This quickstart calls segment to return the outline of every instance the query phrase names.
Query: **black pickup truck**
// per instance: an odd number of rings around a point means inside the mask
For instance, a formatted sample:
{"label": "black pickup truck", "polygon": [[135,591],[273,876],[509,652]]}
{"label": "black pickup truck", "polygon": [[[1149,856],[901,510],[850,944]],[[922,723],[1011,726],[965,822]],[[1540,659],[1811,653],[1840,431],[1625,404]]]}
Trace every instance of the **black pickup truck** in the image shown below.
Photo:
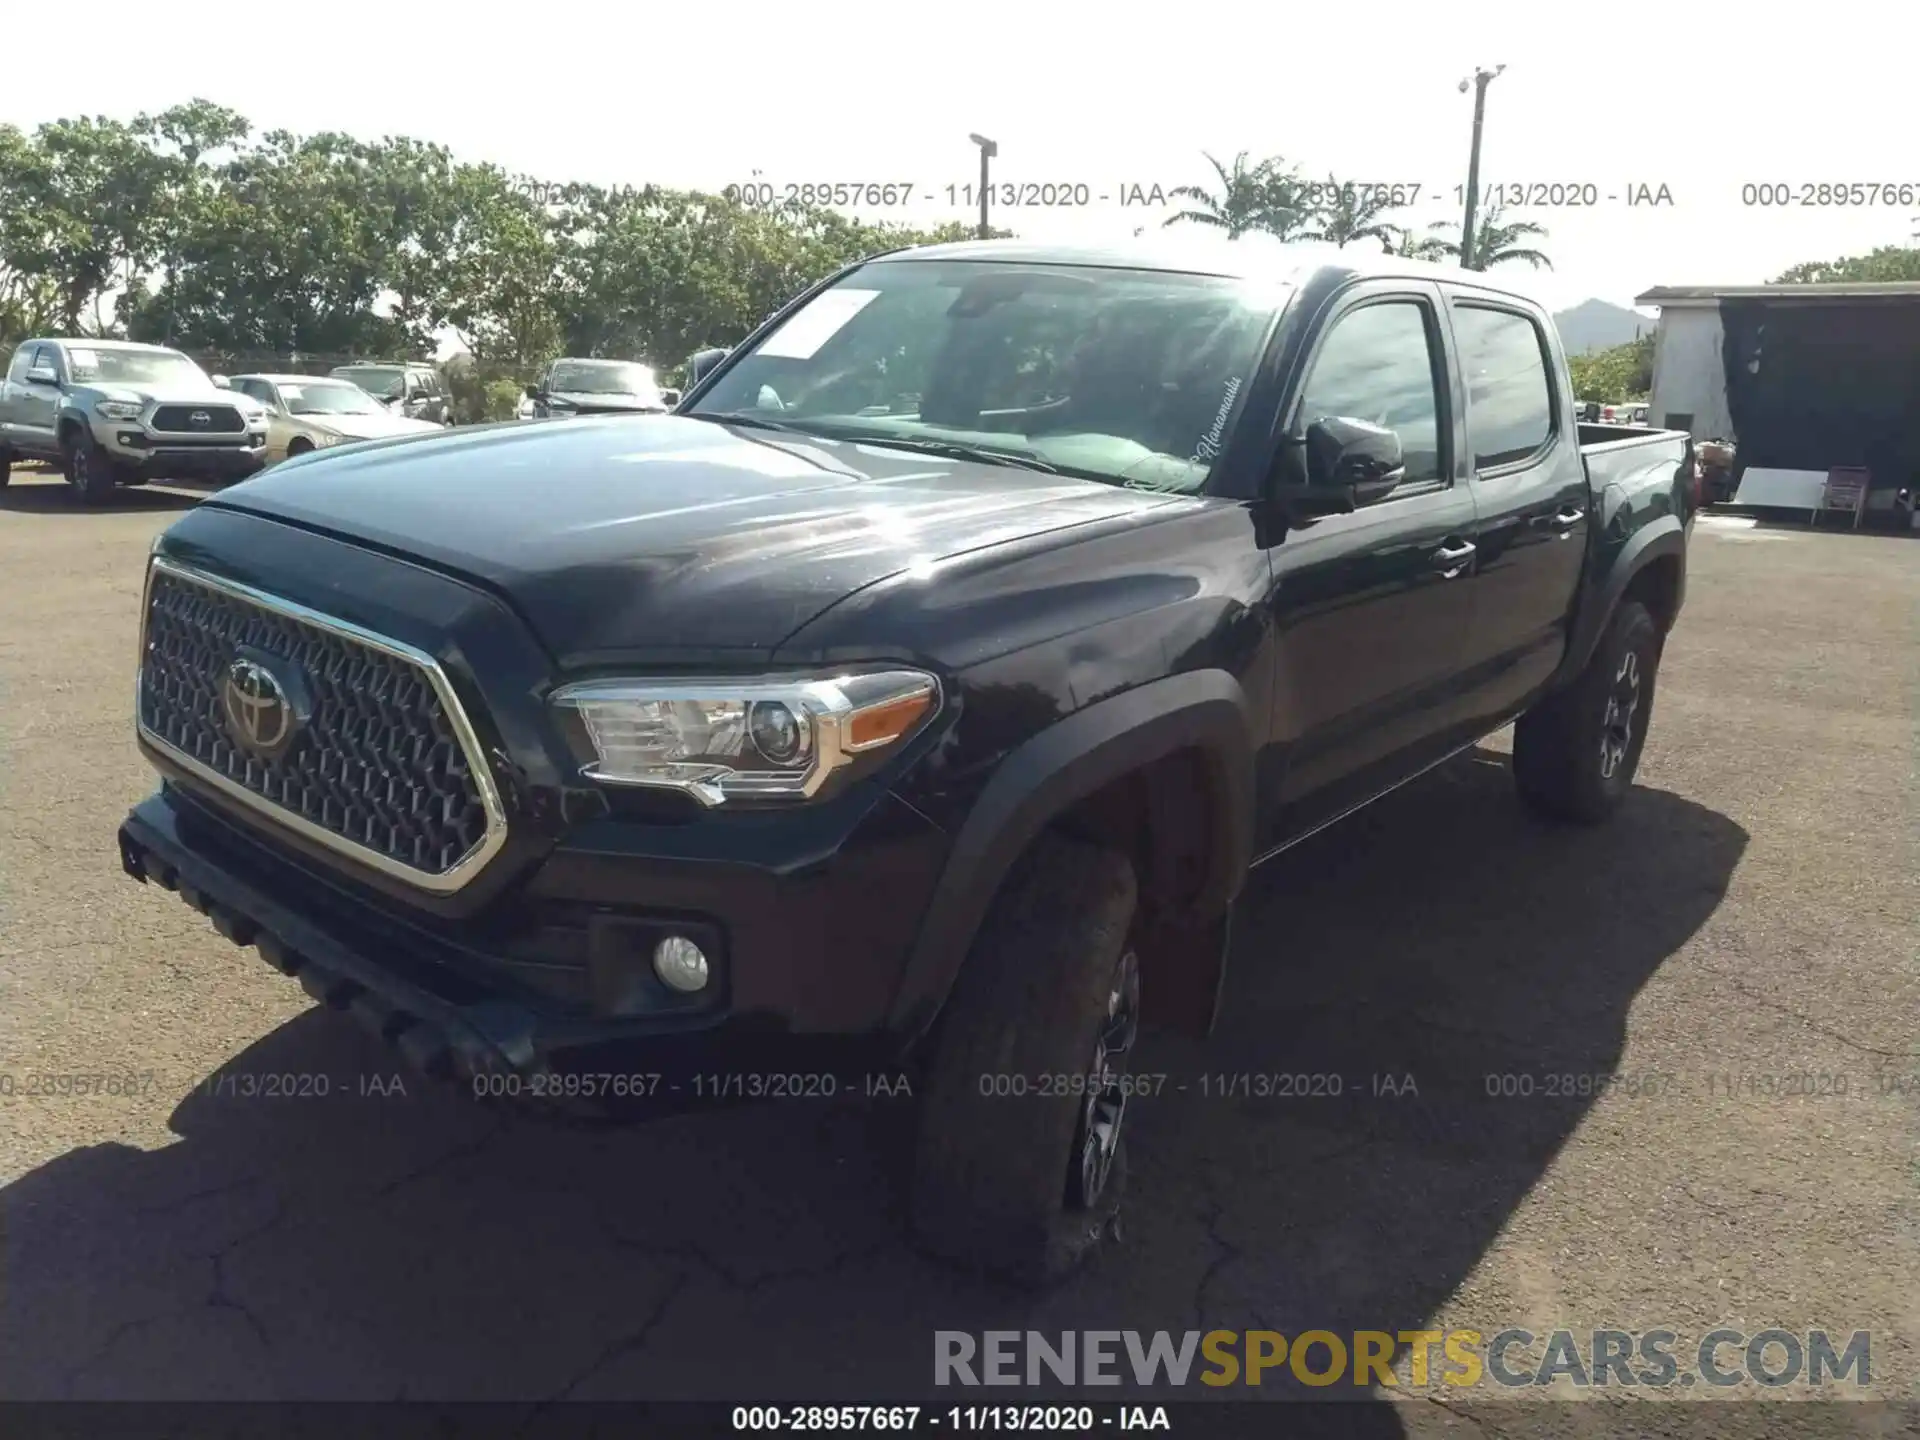
{"label": "black pickup truck", "polygon": [[1206,1033],[1218,1004],[1232,906],[1248,869],[1512,722],[1518,794],[1546,818],[1596,823],[1627,794],[1646,735],[1663,645],[1681,607],[1694,502],[1691,444],[1683,434],[1576,425],[1566,364],[1549,316],[1484,275],[1386,258],[1260,252],[1244,242],[1184,250],[1077,250],[988,241],[892,253],[847,269],[801,296],[701,375],[673,414],[478,428],[306,455],[200,503],[157,539],[145,582],[137,740],[163,780],[118,834],[126,872],[176,892],[327,1004],[353,1012],[418,1064],[494,1093],[619,1094],[642,1088],[801,1094],[811,1078],[703,1063],[809,1038],[862,1043],[913,1079],[919,1126],[911,1227],[928,1250],[1038,1282],[1061,1274],[1113,1229],[1130,1051],[1142,1022]]}

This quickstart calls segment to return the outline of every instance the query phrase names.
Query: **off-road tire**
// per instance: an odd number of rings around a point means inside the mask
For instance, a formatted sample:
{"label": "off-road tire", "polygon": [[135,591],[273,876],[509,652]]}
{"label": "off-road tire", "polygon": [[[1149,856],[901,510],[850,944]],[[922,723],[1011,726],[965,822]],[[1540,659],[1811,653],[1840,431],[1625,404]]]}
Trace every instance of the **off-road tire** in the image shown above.
{"label": "off-road tire", "polygon": [[12,462],[12,452],[4,447],[0,447],[0,489],[4,489],[9,481]]}
{"label": "off-road tire", "polygon": [[1638,601],[1626,600],[1617,608],[1585,669],[1569,687],[1549,697],[1517,722],[1513,747],[1513,768],[1519,793],[1529,808],[1550,819],[1593,825],[1610,817],[1630,789],[1647,733],[1664,635],[1650,612]]}
{"label": "off-road tire", "polygon": [[[1114,851],[1046,834],[1016,864],[990,907],[933,1037],[920,1114],[912,1184],[911,1227],[916,1244],[936,1257],[1033,1287],[1047,1286],[1075,1268],[1116,1232],[1126,1159],[1118,1140],[1125,1109],[1114,1123],[1110,1164],[1090,1206],[1077,1195],[1089,1107],[1070,1082],[1112,1062],[1121,1074],[1138,1025],[1138,961],[1131,947],[1137,883],[1129,862]],[[1112,1052],[1101,1049],[1116,983],[1131,968],[1131,1031]]]}
{"label": "off-road tire", "polygon": [[98,445],[90,431],[81,429],[70,434],[63,443],[63,472],[83,505],[94,507],[105,505],[111,499],[118,480],[113,463]]}

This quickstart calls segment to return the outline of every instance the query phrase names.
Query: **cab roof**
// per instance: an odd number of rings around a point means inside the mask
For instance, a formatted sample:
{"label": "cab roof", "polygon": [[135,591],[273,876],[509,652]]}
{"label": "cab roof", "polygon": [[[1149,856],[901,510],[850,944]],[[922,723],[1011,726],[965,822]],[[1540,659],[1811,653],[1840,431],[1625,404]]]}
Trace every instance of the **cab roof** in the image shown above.
{"label": "cab roof", "polygon": [[1259,234],[1230,239],[1218,233],[1190,230],[1176,233],[1163,231],[1126,241],[1103,244],[1050,244],[1018,239],[972,240],[917,247],[876,257],[876,264],[940,260],[1069,265],[1149,270],[1301,284],[1318,272],[1344,272],[1355,278],[1413,278],[1469,285],[1488,290],[1507,291],[1508,287],[1480,272],[1382,253],[1364,242],[1343,248],[1314,242],[1281,242]]}

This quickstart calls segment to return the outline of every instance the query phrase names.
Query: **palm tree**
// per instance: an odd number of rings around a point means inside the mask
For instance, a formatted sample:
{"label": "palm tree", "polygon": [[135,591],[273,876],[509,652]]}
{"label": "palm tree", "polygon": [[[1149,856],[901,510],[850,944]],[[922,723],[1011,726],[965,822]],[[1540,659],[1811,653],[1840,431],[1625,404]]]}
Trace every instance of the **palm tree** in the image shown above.
{"label": "palm tree", "polygon": [[1344,183],[1329,174],[1325,199],[1319,203],[1299,239],[1334,244],[1338,249],[1359,240],[1374,239],[1388,245],[1396,228],[1380,218],[1392,208],[1388,203],[1389,193],[1384,187]]}
{"label": "palm tree", "polygon": [[[1431,262],[1446,262],[1456,259],[1457,244],[1441,234],[1433,233],[1420,236],[1412,226],[1387,225],[1381,227],[1389,233],[1382,236],[1382,248],[1388,255]],[[1447,227],[1443,222],[1428,225],[1429,231],[1444,231]]]}
{"label": "palm tree", "polygon": [[[1541,250],[1524,247],[1516,243],[1533,237],[1545,238],[1548,232],[1540,225],[1526,221],[1502,222],[1500,206],[1490,206],[1475,232],[1473,261],[1464,268],[1476,270],[1487,270],[1501,264],[1520,262],[1536,268],[1552,268],[1551,262]],[[1457,234],[1449,247],[1455,254],[1458,250]],[[1455,226],[1448,225],[1445,229],[1458,230]]]}
{"label": "palm tree", "polygon": [[1169,192],[1173,198],[1191,202],[1192,207],[1178,212],[1164,223],[1168,226],[1178,223],[1200,224],[1222,230],[1232,239],[1257,230],[1284,240],[1296,237],[1307,216],[1302,182],[1279,156],[1248,164],[1248,152],[1241,151],[1229,167],[1208,153],[1206,157],[1219,178],[1218,192],[1204,186],[1180,186]]}

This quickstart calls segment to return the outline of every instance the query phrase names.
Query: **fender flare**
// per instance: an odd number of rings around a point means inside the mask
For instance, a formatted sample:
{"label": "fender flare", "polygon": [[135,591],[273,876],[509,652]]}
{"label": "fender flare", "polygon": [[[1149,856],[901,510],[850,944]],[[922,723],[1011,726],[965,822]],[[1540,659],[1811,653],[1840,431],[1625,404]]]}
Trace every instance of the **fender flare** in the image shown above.
{"label": "fender flare", "polygon": [[1686,529],[1678,517],[1666,515],[1654,520],[1630,536],[1578,618],[1560,678],[1564,680],[1579,674],[1585,668],[1619,602],[1636,577],[1657,560],[1671,555],[1679,562],[1680,576],[1675,609],[1684,598],[1687,539]]}
{"label": "fender flare", "polygon": [[1082,709],[1030,737],[1005,757],[972,807],[958,833],[904,969],[888,1018],[888,1029],[906,1043],[924,1034],[944,1004],[989,906],[1012,864],[1045,828],[1073,805],[1121,776],[1184,749],[1203,756],[1213,832],[1206,875],[1193,909],[1206,914],[1223,913],[1237,896],[1251,859],[1254,825],[1253,730],[1247,698],[1235,677],[1223,671],[1206,669],[1153,681]]}
{"label": "fender flare", "polygon": [[88,412],[79,406],[68,404],[60,407],[56,413],[53,428],[54,437],[57,447],[61,432],[70,420],[85,432],[91,433],[92,418]]}

